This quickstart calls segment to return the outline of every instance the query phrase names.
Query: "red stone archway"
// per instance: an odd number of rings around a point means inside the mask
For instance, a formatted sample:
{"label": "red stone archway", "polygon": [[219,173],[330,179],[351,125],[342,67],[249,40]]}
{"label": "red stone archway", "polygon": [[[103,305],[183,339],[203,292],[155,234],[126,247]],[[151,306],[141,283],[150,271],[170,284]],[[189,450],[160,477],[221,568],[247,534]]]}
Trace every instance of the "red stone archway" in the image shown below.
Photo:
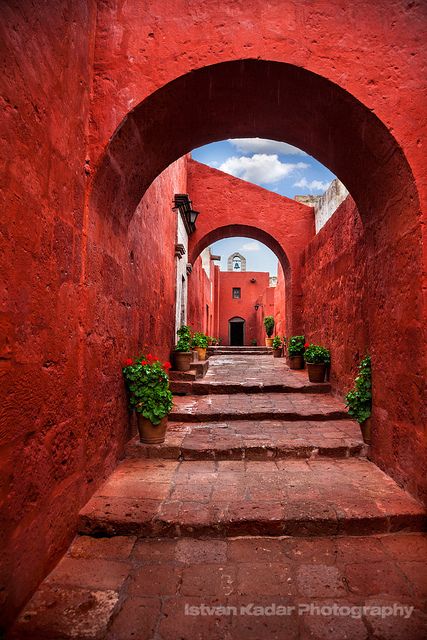
{"label": "red stone archway", "polygon": [[[91,213],[118,237],[126,232],[136,207],[149,185],[169,164],[192,149],[207,143],[231,137],[261,137],[285,141],[305,150],[331,169],[344,183],[354,198],[364,224],[364,242],[367,265],[367,281],[362,294],[364,301],[364,316],[369,327],[370,347],[376,374],[374,384],[376,430],[373,447],[374,458],[398,477],[408,477],[405,468],[405,443],[410,438],[417,448],[422,440],[421,432],[414,432],[424,421],[425,389],[423,382],[426,361],[424,340],[425,330],[422,281],[422,231],[418,193],[412,172],[401,148],[392,134],[371,109],[335,83],[306,69],[281,62],[249,59],[224,62],[200,68],[175,79],[152,93],[126,116],[112,137],[98,165],[91,195]],[[410,415],[401,416],[404,405],[411,407]],[[404,367],[404,362],[411,362],[411,368]]]}
{"label": "red stone archway", "polygon": [[314,216],[312,208],[202,164],[193,160],[188,161],[188,191],[195,207],[200,213],[197,221],[196,232],[189,237],[189,259],[192,264],[204,248],[219,239],[236,236],[249,237],[260,241],[272,250],[278,258],[282,266],[286,284],[286,325],[291,333],[298,334],[302,329],[301,305],[300,268],[301,254],[314,235]]}

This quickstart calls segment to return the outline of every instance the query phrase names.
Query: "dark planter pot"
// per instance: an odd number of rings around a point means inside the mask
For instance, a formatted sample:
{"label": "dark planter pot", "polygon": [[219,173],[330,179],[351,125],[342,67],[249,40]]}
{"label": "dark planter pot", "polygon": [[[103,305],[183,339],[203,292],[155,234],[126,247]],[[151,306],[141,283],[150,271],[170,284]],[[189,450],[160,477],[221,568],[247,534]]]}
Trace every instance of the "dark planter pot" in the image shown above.
{"label": "dark planter pot", "polygon": [[326,370],[327,366],[325,363],[307,363],[307,369],[308,373],[309,381],[315,383],[323,383],[325,379]]}
{"label": "dark planter pot", "polygon": [[304,359],[302,355],[297,355],[299,356],[288,356],[290,369],[294,369],[295,370],[304,368]]}
{"label": "dark planter pot", "polygon": [[193,352],[186,352],[174,351],[175,370],[180,371],[189,371],[193,358]]}
{"label": "dark planter pot", "polygon": [[361,423],[360,422],[360,426],[362,434],[363,439],[365,443],[370,445],[371,443],[371,418],[368,418],[368,419]]}
{"label": "dark planter pot", "polygon": [[141,442],[147,444],[159,444],[164,443],[168,420],[167,416],[164,417],[158,425],[153,425],[151,421],[145,418],[141,414],[137,414],[137,421],[139,434]]}
{"label": "dark planter pot", "polygon": [[282,348],[277,348],[279,349],[273,349],[273,356],[274,358],[278,358],[282,357]]}

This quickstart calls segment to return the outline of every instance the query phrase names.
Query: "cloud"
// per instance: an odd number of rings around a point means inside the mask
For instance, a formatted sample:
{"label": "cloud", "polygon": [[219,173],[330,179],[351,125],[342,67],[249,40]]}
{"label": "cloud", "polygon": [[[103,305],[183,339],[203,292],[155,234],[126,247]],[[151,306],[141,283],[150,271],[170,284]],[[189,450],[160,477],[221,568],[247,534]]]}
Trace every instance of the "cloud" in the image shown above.
{"label": "cloud", "polygon": [[247,251],[260,251],[260,244],[255,241],[253,242],[249,242],[242,245],[242,250]]}
{"label": "cloud", "polygon": [[258,138],[240,138],[236,139],[230,139],[227,141],[239,151],[243,153],[262,153],[271,154],[294,155],[307,155],[304,151],[284,142],[277,141]]}
{"label": "cloud", "polygon": [[288,176],[297,169],[306,169],[309,165],[303,162],[293,163],[284,163],[279,160],[277,154],[267,155],[269,154],[255,154],[251,157],[240,156],[242,157],[232,156],[222,163],[219,168],[220,170],[240,178],[244,180],[258,184],[269,184],[277,182],[283,178]]}
{"label": "cloud", "polygon": [[295,182],[293,186],[304,188],[306,188],[311,191],[320,191],[324,192],[329,186],[331,182],[323,182],[319,180],[313,180],[308,183],[307,179],[304,177],[297,182]]}

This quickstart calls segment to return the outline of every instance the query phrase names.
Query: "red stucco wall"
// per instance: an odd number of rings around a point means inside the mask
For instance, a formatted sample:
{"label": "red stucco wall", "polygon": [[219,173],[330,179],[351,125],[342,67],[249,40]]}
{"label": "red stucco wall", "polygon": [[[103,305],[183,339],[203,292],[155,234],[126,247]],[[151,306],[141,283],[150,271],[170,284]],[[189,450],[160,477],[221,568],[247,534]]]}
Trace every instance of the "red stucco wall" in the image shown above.
{"label": "red stucco wall", "polygon": [[[373,372],[373,435],[372,456],[374,461],[387,471],[392,472],[395,479],[421,498],[426,497],[427,459],[427,444],[424,429],[425,423],[417,418],[417,412],[424,409],[419,404],[419,390],[413,389],[409,406],[404,404],[403,395],[408,375],[412,374],[410,363],[401,360],[397,353],[389,355],[386,373],[383,369],[384,352],[388,353],[391,339],[380,343],[373,339],[371,317],[377,315],[382,318],[382,310],[374,307],[368,280],[373,271],[372,258],[370,254],[370,239],[364,228],[353,199],[349,196],[311,242],[304,254],[302,274],[302,287],[304,294],[304,310],[305,334],[307,340],[328,347],[331,351],[331,381],[336,393],[345,394],[353,385],[358,363],[367,353],[371,353]],[[408,316],[405,339],[420,340],[414,335],[415,325],[412,318]],[[388,421],[389,430],[382,428],[384,420]],[[392,375],[399,381],[394,387],[391,380]],[[389,374],[385,385],[383,373]],[[397,305],[393,313],[399,313]],[[402,262],[402,268],[408,267]]]}
{"label": "red stucco wall", "polygon": [[277,284],[274,290],[274,304],[275,326],[275,331],[280,337],[289,336],[286,325],[285,302],[285,283],[283,269],[279,263],[278,269]]}
{"label": "red stucco wall", "polygon": [[210,336],[214,336],[215,299],[214,292],[215,281],[214,272],[215,266],[211,263],[211,273],[209,278],[203,267],[200,256],[194,263],[192,272],[188,278],[188,303],[187,322],[194,331],[200,331]]}

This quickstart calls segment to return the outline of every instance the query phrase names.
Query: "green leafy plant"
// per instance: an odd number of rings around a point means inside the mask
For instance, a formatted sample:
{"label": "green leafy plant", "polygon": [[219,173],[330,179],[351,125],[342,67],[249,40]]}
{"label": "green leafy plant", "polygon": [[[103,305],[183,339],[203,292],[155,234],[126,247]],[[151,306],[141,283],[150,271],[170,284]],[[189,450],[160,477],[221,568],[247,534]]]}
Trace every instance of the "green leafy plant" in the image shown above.
{"label": "green leafy plant", "polygon": [[304,355],[305,347],[305,336],[290,336],[288,344],[288,355],[292,357],[295,356],[300,356]]}
{"label": "green leafy plant", "polygon": [[175,348],[176,351],[183,352],[187,352],[191,351],[191,331],[190,327],[186,325],[182,325],[177,332],[178,338],[179,338]]}
{"label": "green leafy plant", "polygon": [[129,394],[129,400],[130,408],[135,410],[154,425],[158,425],[165,416],[170,412],[173,403],[171,391],[169,389],[169,380],[168,371],[171,366],[169,362],[163,363],[155,357],[150,354],[146,356],[143,355],[137,358],[126,360],[123,364],[122,371]]}
{"label": "green leafy plant", "polygon": [[265,316],[264,320],[263,320],[266,333],[268,338],[272,336],[274,328],[274,324],[275,325],[273,316]]}
{"label": "green leafy plant", "polygon": [[251,346],[257,346],[257,341],[254,337],[252,340],[251,338],[250,344],[251,342]]}
{"label": "green leafy plant", "polygon": [[206,348],[207,348],[208,344],[208,338],[204,333],[200,332],[197,332],[193,335],[191,343],[193,347]]}
{"label": "green leafy plant", "polygon": [[345,397],[349,415],[353,417],[361,424],[371,416],[372,402],[372,381],[371,360],[370,356],[365,356],[358,365],[358,374],[355,380],[355,385],[353,389],[349,391]]}
{"label": "green leafy plant", "polygon": [[273,340],[273,341],[272,345],[273,349],[281,349],[283,345],[282,341],[280,337],[281,336],[276,335]]}
{"label": "green leafy plant", "polygon": [[313,364],[330,364],[330,351],[327,349],[319,345],[310,344],[305,347],[304,358],[306,363]]}

